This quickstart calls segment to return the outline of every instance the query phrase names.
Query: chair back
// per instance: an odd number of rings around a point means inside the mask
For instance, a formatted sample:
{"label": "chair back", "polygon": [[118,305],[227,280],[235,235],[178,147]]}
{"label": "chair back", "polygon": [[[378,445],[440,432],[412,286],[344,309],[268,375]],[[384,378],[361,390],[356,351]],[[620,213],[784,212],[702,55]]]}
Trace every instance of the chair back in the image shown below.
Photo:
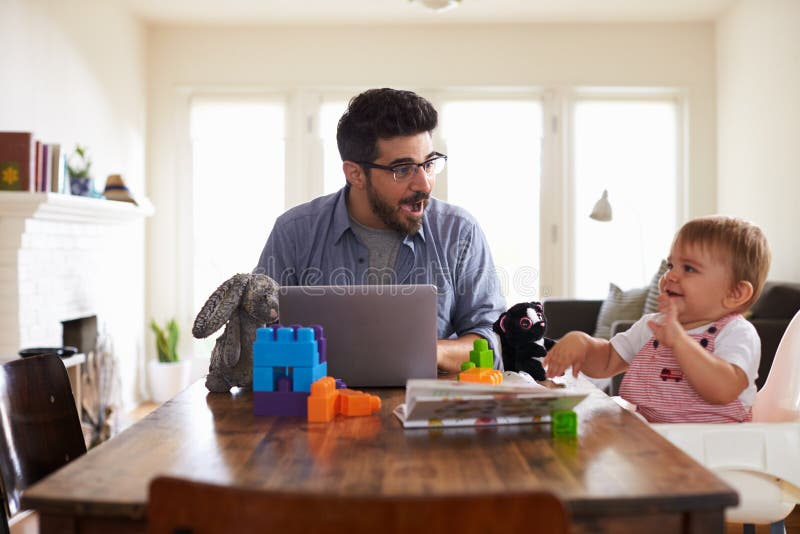
{"label": "chair back", "polygon": [[768,376],[763,388],[757,393],[753,408],[753,422],[793,422],[800,421],[800,310],[795,315],[786,329],[779,344]]}
{"label": "chair back", "polygon": [[8,514],[12,515],[19,511],[21,493],[26,488],[85,452],[86,448],[67,372],[60,358],[52,353],[12,361],[0,366],[0,475]]}
{"label": "chair back", "polygon": [[365,497],[349,497],[320,494],[283,493],[216,485],[169,477],[158,477],[150,484],[148,504],[148,533],[153,534],[211,534],[233,532],[240,534],[271,532],[286,534],[317,532],[345,532],[351,534],[433,533],[483,534],[497,532],[519,532],[557,534],[569,532],[567,514],[560,500],[551,494],[542,492],[513,494],[481,494],[445,497],[430,496],[400,497],[371,496]]}

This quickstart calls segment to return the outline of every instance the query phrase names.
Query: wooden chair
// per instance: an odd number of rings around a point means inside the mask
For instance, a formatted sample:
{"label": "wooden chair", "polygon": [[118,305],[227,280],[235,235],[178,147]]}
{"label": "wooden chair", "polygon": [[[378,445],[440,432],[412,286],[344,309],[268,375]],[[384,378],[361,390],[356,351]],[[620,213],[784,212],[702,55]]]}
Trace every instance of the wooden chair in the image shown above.
{"label": "wooden chair", "polygon": [[13,361],[0,366],[0,474],[7,518],[20,511],[20,498],[24,489],[86,452],[86,448],[67,372],[59,356],[48,354]]}
{"label": "wooden chair", "polygon": [[148,532],[152,534],[210,534],[232,532],[239,534],[273,532],[284,534],[319,532],[346,532],[350,534],[433,533],[468,533],[519,532],[556,534],[569,532],[567,514],[560,500],[549,493],[534,493],[456,496],[385,497],[379,496],[359,497],[282,493],[217,485],[169,477],[158,477],[150,484],[148,504]]}

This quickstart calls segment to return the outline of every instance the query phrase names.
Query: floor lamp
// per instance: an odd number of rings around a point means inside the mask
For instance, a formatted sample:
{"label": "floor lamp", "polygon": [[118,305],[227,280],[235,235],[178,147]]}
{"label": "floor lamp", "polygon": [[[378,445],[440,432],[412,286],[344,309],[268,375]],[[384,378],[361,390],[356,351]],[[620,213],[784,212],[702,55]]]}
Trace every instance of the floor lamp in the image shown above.
{"label": "floor lamp", "polygon": [[612,220],[612,208],[608,199],[608,194],[607,190],[604,190],[600,199],[596,202],[590,215],[589,216],[591,219],[603,222],[607,222]]}
{"label": "floor lamp", "polygon": [[[612,221],[613,215],[613,211],[608,198],[608,191],[604,190],[600,199],[595,204],[589,216],[591,219],[602,222],[608,222]],[[639,235],[641,263],[642,279],[646,281],[646,268],[644,258],[644,243],[642,223],[639,214],[635,209],[631,208],[631,211],[636,218]]]}

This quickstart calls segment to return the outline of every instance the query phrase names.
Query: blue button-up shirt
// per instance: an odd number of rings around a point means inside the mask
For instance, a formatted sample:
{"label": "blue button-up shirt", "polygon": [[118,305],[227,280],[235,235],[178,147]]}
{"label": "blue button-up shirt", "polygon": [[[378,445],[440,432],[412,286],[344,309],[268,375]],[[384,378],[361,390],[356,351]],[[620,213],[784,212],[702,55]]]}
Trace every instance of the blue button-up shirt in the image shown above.
{"label": "blue button-up shirt", "polygon": [[[435,284],[438,290],[437,319],[438,338],[445,339],[475,333],[487,339],[495,352],[495,366],[501,368],[500,352],[492,332],[492,324],[505,309],[505,302],[487,241],[476,220],[462,208],[431,198],[424,212],[421,230],[417,234],[404,236],[392,275],[394,284]],[[282,285],[349,285],[370,283],[369,266],[369,250],[358,239],[352,229],[346,203],[347,186],[336,193],[318,198],[289,210],[278,218],[264,248],[254,272],[266,274]]]}

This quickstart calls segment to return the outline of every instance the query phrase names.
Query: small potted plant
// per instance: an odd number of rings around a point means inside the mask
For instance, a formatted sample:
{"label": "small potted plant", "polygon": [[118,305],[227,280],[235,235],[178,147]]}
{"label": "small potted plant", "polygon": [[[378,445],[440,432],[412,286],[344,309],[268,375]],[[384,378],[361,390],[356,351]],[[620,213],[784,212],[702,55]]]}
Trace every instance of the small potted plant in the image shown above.
{"label": "small potted plant", "polygon": [[87,148],[77,144],[74,150],[67,160],[67,170],[69,175],[70,191],[71,195],[84,196],[93,196],[93,182],[90,172],[92,162]]}
{"label": "small potted plant", "polygon": [[165,402],[187,387],[189,382],[191,367],[191,362],[181,360],[177,352],[177,346],[179,335],[179,328],[177,322],[171,318],[162,328],[155,320],[151,320],[150,326],[155,336],[155,342],[157,354],[157,358],[149,362],[148,371],[152,400],[159,403]]}

